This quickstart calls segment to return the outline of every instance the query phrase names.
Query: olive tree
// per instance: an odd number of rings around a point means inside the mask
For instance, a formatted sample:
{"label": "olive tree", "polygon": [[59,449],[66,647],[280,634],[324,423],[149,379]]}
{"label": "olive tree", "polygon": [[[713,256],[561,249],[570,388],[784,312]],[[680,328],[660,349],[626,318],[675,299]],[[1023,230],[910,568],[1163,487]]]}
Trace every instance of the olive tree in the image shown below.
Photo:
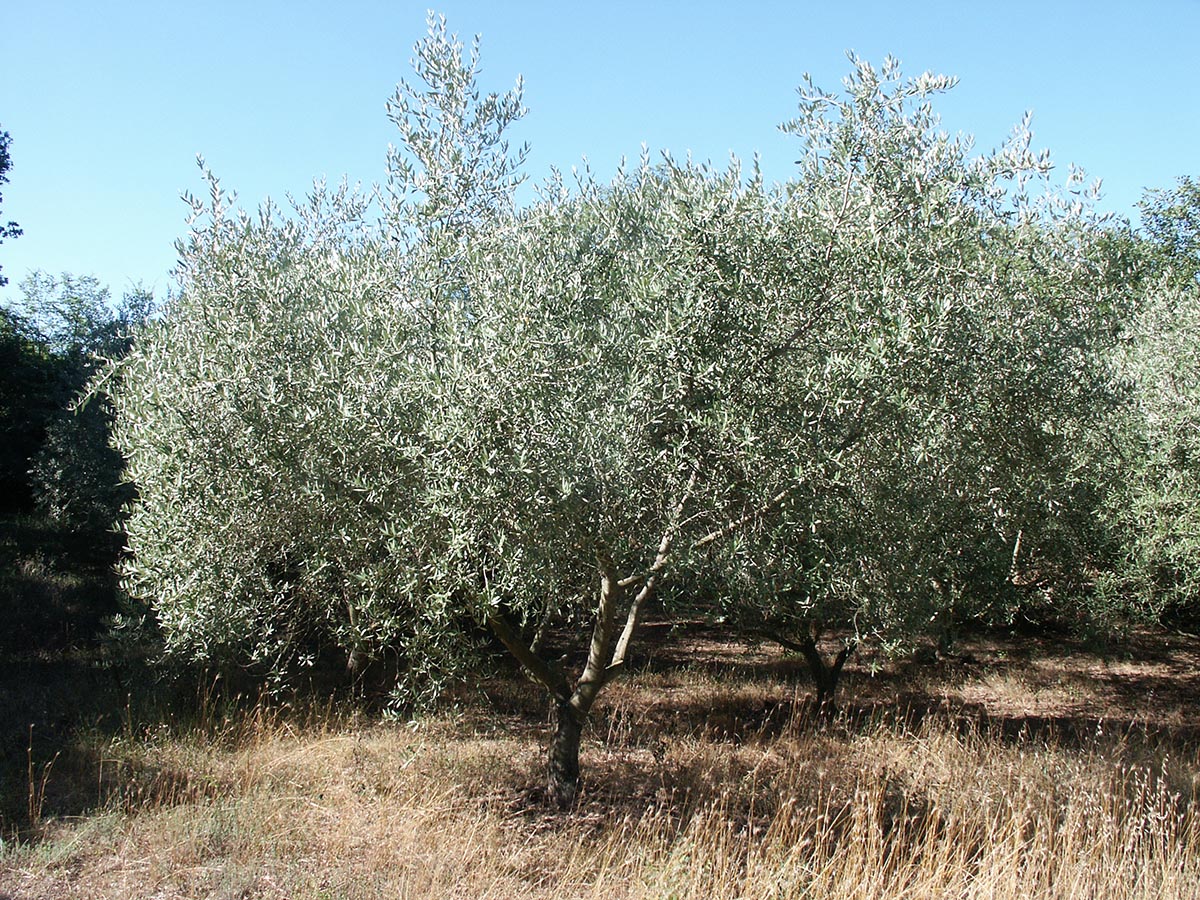
{"label": "olive tree", "polygon": [[[814,311],[793,273],[791,247],[807,239],[756,180],[745,186],[736,168],[722,173],[669,162],[660,167],[642,166],[604,187],[585,182],[571,195],[557,193],[479,238],[468,256],[470,303],[462,306],[458,344],[449,348],[433,425],[435,452],[424,509],[435,515],[446,538],[444,595],[468,604],[553,698],[557,714],[549,787],[557,803],[572,803],[577,786],[580,735],[597,696],[628,660],[640,615],[659,585],[697,552],[769,516],[814,466],[813,444],[845,429],[846,411],[831,408],[804,429],[770,371],[772,307],[799,317]],[[525,635],[546,615],[568,616],[587,630],[585,658],[573,673],[537,653]]]}
{"label": "olive tree", "polygon": [[441,310],[462,301],[458,258],[469,232],[503,207],[500,185],[511,173],[501,132],[520,114],[519,91],[481,98],[474,84],[477,59],[467,60],[443,21],[431,19],[429,36],[415,47],[420,87],[402,85],[389,107],[401,126],[402,148],[389,154],[390,178],[378,224],[370,221],[371,198],[347,186],[318,185],[288,210],[268,204],[255,215],[242,212],[209,171],[209,197],[193,199],[192,235],[178,246],[181,288],[112,374],[119,416],[118,441],[140,494],[127,526],[131,556],[125,570],[128,590],[152,603],[170,652],[186,659],[247,661],[284,679],[301,665],[339,654],[352,672],[386,654],[397,663],[410,701],[433,689],[470,649],[447,604],[434,599],[418,511],[429,461],[424,429],[442,358]]}
{"label": "olive tree", "polygon": [[[402,85],[388,109],[401,130],[375,224],[355,192],[320,188],[286,215],[268,206],[256,216],[234,212],[216,180],[181,251],[182,290],[117,370],[118,437],[141,495],[130,517],[129,589],[153,602],[171,649],[201,660],[224,654],[276,665],[336,647],[352,666],[390,653],[410,687],[468,664],[476,628],[486,628],[548,693],[556,716],[547,776],[550,798],[567,807],[578,796],[580,739],[599,694],[629,664],[640,618],[655,595],[671,601],[711,572],[712,602],[727,602],[734,573],[760,572],[771,587],[734,596],[797,621],[814,571],[832,585],[850,570],[857,607],[900,551],[904,505],[924,509],[969,467],[947,468],[970,438],[970,400],[986,395],[982,352],[1009,353],[1001,339],[978,351],[968,324],[1073,321],[1093,275],[1090,259],[1064,227],[1043,249],[1045,225],[1018,192],[1046,166],[1020,141],[978,164],[966,161],[966,142],[939,134],[925,98],[951,83],[930,74],[904,82],[892,61],[880,72],[857,60],[845,101],[808,86],[795,124],[806,153],[797,178],[773,189],[756,173],[645,158],[607,184],[552,178],[526,209],[511,203],[523,151],[510,151],[504,133],[523,113],[519,91],[483,96],[476,87],[478,60],[434,19],[414,61],[423,86]],[[932,565],[917,561],[905,592],[879,593],[895,619],[945,595],[927,590]],[[579,659],[551,659],[536,637],[545,622],[558,620],[580,643]],[[1020,527],[1006,521],[1001,543],[1010,556]],[[975,478],[969,491],[991,495],[992,481]],[[867,527],[887,509],[887,528]]]}
{"label": "olive tree", "polygon": [[[716,612],[722,620],[804,654],[813,676],[819,705],[828,704],[849,651],[863,637],[894,643],[931,631],[945,633],[958,618],[1008,619],[1052,590],[1070,590],[1083,578],[1089,515],[1095,510],[1076,446],[1101,421],[1114,399],[1109,361],[1114,325],[1125,310],[1125,290],[1078,172],[1060,188],[1051,183],[1049,157],[1033,153],[1027,121],[996,153],[972,159],[969,140],[942,133],[928,98],[953,82],[928,76],[904,81],[892,60],[878,70],[859,60],[841,98],[805,85],[798,119],[784,126],[805,141],[798,177],[788,187],[788,212],[829,236],[822,250],[796,267],[820,283],[822,316],[805,335],[815,367],[790,344],[795,368],[778,372],[785,386],[799,379],[794,395],[811,409],[832,405],[856,411],[855,440],[824,448],[819,478],[792,492],[769,527],[719,548],[707,564],[720,587]],[[818,638],[832,627],[847,638],[832,662],[818,653]]]}

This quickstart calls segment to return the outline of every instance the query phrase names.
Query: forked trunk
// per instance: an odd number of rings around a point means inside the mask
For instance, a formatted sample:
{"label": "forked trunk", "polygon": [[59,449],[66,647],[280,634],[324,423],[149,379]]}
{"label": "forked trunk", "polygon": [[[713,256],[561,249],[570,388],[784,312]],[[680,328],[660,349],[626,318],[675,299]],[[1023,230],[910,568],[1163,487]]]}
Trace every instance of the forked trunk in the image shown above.
{"label": "forked trunk", "polygon": [[835,700],[836,691],[845,662],[854,649],[854,643],[843,647],[831,664],[827,664],[821,655],[815,640],[810,638],[800,642],[799,647],[806,660],[816,691],[817,716],[825,721],[833,718],[837,711]]}
{"label": "forked trunk", "polygon": [[[580,781],[579,753],[583,728],[596,697],[608,682],[624,667],[629,645],[635,631],[641,609],[654,590],[658,574],[665,565],[675,527],[673,523],[664,536],[653,564],[646,575],[620,580],[611,559],[603,553],[597,555],[600,590],[599,602],[586,664],[573,689],[561,667],[543,660],[499,614],[491,614],[488,621],[497,637],[534,678],[551,693],[554,732],[549,752],[547,785],[549,801],[562,809],[572,808],[577,800]],[[626,588],[638,582],[642,585],[627,605],[624,629],[616,636],[617,614],[625,604]],[[682,502],[676,510],[674,522],[682,513]],[[696,480],[693,472],[685,497]]]}
{"label": "forked trunk", "polygon": [[797,640],[790,639],[774,631],[768,630],[761,630],[756,633],[773,640],[789,651],[801,653],[805,659],[815,688],[817,713],[820,718],[827,720],[832,718],[836,713],[835,694],[845,662],[856,648],[857,642],[853,639],[839,651],[832,663],[827,664],[821,654],[815,637],[810,633]]}
{"label": "forked trunk", "polygon": [[551,802],[561,809],[569,809],[574,806],[578,793],[580,776],[579,757],[584,718],[568,701],[555,697],[552,701],[553,734],[548,761],[548,796]]}

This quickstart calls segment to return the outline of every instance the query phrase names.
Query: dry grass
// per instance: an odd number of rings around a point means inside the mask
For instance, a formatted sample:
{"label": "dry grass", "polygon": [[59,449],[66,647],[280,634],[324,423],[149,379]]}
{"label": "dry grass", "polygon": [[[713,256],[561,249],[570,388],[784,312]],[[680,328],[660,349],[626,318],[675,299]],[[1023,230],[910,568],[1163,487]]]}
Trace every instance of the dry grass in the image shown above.
{"label": "dry grass", "polygon": [[[858,712],[824,731],[791,714],[797,690],[776,673],[723,674],[718,666],[644,673],[614,687],[587,737],[583,761],[587,782],[579,810],[565,816],[539,804],[542,755],[540,705],[520,681],[490,685],[487,698],[414,725],[380,723],[329,713],[306,717],[258,710],[182,731],[160,727],[112,739],[103,746],[95,777],[96,813],[47,822],[36,839],[11,844],[0,853],[0,896],[23,898],[372,898],[376,897],[733,898],[1193,898],[1200,895],[1200,838],[1196,807],[1200,769],[1195,742],[1173,731],[1100,725],[1086,732],[1014,727],[1008,719],[967,719],[951,710],[915,717]],[[1037,699],[1036,676],[980,671],[947,687],[941,698],[992,693],[1015,705]]]}

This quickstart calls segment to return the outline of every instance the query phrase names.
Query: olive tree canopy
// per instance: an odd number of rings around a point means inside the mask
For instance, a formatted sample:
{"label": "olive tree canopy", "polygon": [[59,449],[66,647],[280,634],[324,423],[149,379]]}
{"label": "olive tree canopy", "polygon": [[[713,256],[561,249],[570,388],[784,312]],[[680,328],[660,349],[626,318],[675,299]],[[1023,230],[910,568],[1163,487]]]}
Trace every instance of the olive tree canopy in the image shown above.
{"label": "olive tree canopy", "polygon": [[[607,184],[552,178],[526,209],[510,203],[522,151],[510,152],[503,133],[523,112],[519,92],[482,96],[476,87],[477,59],[435,20],[415,59],[424,88],[402,85],[389,109],[401,132],[376,224],[354,191],[319,188],[291,212],[232,213],[216,180],[181,254],[182,290],[119,368],[120,442],[141,495],[130,520],[129,587],[153,603],[172,650],[201,659],[225,654],[275,665],[337,647],[355,664],[387,654],[400,661],[403,683],[415,691],[467,662],[478,627],[487,627],[552,697],[557,716],[550,762],[551,797],[569,805],[577,793],[580,734],[600,690],[626,665],[639,617],[656,590],[713,579],[707,598],[735,622],[748,607],[785,623],[805,619],[813,602],[843,602],[835,585],[854,584],[849,609],[888,608],[880,623],[913,622],[950,595],[929,586],[953,576],[964,526],[1014,557],[1029,505],[1056,503],[1058,470],[1025,466],[1027,455],[1071,438],[1051,431],[1052,411],[1089,391],[1088,341],[1105,307],[1103,272],[1087,248],[1085,207],[1037,203],[1023,194],[1048,168],[1022,133],[995,155],[971,161],[968,141],[941,133],[927,100],[952,82],[929,74],[905,81],[892,60],[879,71],[857,59],[843,98],[806,86],[793,124],[804,151],[796,178],[773,188],[754,172],[645,158]],[[574,628],[582,656],[574,671],[538,653],[536,629],[553,618]],[[907,516],[947,532],[920,546],[902,538]],[[1020,484],[1034,469],[1050,480]]]}

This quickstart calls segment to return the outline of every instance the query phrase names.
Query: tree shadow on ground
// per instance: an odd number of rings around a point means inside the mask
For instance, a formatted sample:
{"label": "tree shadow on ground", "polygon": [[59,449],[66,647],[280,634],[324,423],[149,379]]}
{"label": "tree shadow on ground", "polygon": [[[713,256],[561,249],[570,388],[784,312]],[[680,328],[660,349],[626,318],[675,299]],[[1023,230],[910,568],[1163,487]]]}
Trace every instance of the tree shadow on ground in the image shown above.
{"label": "tree shadow on ground", "polygon": [[[847,740],[883,727],[904,735],[936,726],[1017,745],[1040,743],[1082,748],[1118,746],[1134,758],[1169,743],[1174,752],[1194,753],[1200,745],[1200,714],[1193,699],[1200,694],[1200,641],[1183,635],[1137,634],[1115,654],[1064,639],[983,633],[964,640],[954,657],[921,654],[889,660],[860,653],[847,666],[833,721],[817,714],[804,662],[773,647],[737,640],[697,622],[654,622],[645,627],[631,673],[603,693],[585,735],[585,796],[595,815],[646,809],[682,809],[717,796],[728,779],[766,778],[758,750],[782,737],[806,737],[830,748],[831,761]],[[169,804],[218,795],[226,788],[153,763],[105,760],[98,734],[133,733],[132,722],[184,720],[216,702],[227,704],[229,721],[248,714],[256,699],[234,692],[216,700],[182,687],[146,690],[155,679],[150,668],[107,668],[83,651],[44,658],[0,659],[1,753],[6,823],[23,820],[31,769],[35,780],[53,766],[43,803],[46,815],[76,815],[115,803],[121,808]],[[449,695],[461,734],[500,734],[543,746],[549,735],[549,702],[545,692],[511,667]],[[545,810],[542,766],[508,784],[491,786],[510,795],[512,809]],[[680,760],[679,746],[725,746],[720,764],[700,752]]]}
{"label": "tree shadow on ground", "polygon": [[[1151,762],[1169,753],[1176,758],[1194,758],[1200,747],[1200,711],[1195,708],[1200,668],[1200,641],[1183,635],[1138,633],[1117,648],[1100,648],[1062,636],[983,633],[967,636],[953,655],[938,655],[930,648],[896,660],[860,653],[847,667],[836,716],[825,718],[815,707],[805,663],[772,647],[740,641],[697,623],[660,622],[644,629],[630,678],[615,683],[601,695],[585,734],[583,808],[598,821],[655,810],[671,817],[720,797],[728,784],[771,777],[768,749],[782,737],[801,741],[806,755],[827,752],[832,770],[855,738],[885,731],[902,737],[945,732],[1015,747],[1077,749],[1133,764]],[[514,671],[486,686],[484,716],[501,716],[505,730],[544,743],[548,735],[547,701],[543,692]],[[524,816],[555,818],[545,804],[542,767],[536,767],[510,789],[510,808]],[[680,746],[697,748],[695,756],[680,758]],[[835,638],[824,648],[831,652],[841,645]]]}

